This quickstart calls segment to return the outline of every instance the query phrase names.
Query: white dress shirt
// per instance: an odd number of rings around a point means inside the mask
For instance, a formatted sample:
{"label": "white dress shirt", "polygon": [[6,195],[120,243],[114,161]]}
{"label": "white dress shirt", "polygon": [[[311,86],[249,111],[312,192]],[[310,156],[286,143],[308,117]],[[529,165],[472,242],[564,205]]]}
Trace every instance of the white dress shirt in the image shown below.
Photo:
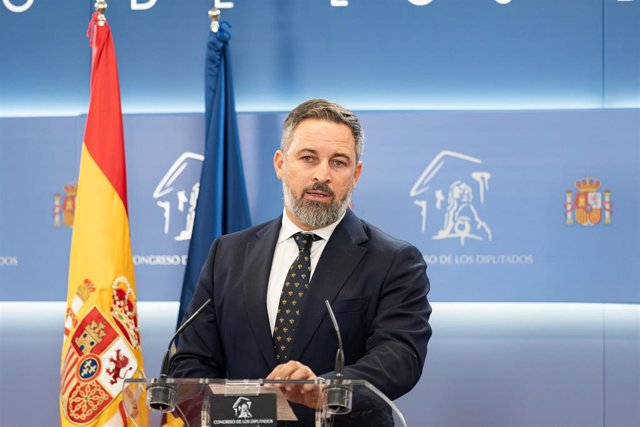
{"label": "white dress shirt", "polygon": [[298,255],[299,249],[293,237],[297,232],[313,233],[322,239],[313,242],[310,252],[311,258],[311,272],[310,281],[313,276],[315,268],[328,240],[339,223],[343,219],[344,214],[335,222],[325,227],[310,231],[306,231],[301,229],[290,220],[285,210],[282,217],[282,223],[274,254],[269,278],[266,303],[271,330],[273,334],[280,298],[285,279],[291,265]]}

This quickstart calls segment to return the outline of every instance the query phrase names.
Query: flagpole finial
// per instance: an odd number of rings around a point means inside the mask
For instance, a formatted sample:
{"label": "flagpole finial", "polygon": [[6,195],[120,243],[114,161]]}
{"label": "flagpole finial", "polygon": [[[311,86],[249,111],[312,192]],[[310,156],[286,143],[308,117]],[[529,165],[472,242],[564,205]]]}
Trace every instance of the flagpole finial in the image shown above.
{"label": "flagpole finial", "polygon": [[104,0],[97,0],[94,5],[95,9],[98,13],[97,20],[97,24],[100,26],[104,26],[106,19],[104,13],[108,6],[106,1]]}
{"label": "flagpole finial", "polygon": [[219,31],[220,25],[219,21],[221,13],[221,11],[215,7],[215,4],[208,12],[208,14],[211,20],[210,28],[211,32],[217,33]]}

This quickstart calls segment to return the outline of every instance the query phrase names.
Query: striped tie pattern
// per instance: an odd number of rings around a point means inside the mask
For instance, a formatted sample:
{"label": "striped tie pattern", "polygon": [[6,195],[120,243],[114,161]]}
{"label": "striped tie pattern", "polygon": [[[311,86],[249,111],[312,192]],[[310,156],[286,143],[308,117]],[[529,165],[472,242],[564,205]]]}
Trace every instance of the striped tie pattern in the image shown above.
{"label": "striped tie pattern", "polygon": [[289,350],[291,347],[296,326],[300,316],[303,299],[309,288],[309,284],[311,272],[310,251],[312,242],[321,239],[314,234],[307,234],[300,232],[293,236],[298,246],[299,251],[297,257],[292,264],[286,276],[279,303],[273,337],[275,354],[278,363],[286,363],[289,359]]}

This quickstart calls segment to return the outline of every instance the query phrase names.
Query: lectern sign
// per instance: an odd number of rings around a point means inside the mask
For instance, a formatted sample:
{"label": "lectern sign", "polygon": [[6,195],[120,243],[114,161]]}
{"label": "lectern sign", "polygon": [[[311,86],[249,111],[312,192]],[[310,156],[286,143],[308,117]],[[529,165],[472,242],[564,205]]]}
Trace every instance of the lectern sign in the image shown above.
{"label": "lectern sign", "polygon": [[231,396],[215,395],[211,395],[211,425],[220,426],[253,425],[251,426],[275,426],[277,423],[277,418],[276,395],[271,393],[257,395],[235,395]]}

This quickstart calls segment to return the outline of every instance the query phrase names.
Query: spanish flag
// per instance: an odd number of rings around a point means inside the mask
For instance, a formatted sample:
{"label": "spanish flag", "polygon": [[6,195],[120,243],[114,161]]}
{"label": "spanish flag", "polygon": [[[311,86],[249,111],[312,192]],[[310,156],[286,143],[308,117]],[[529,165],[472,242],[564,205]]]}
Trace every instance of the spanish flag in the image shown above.
{"label": "spanish flag", "polygon": [[[136,303],[136,289],[131,249],[128,217],[124,141],[116,57],[110,29],[102,14],[95,12],[89,25],[92,54],[90,101],[82,149],[70,257],[66,314],[61,364],[60,398],[61,426],[121,426],[129,424],[127,414],[138,414],[137,419],[146,419],[144,404],[137,404],[145,397],[123,389],[124,379],[144,377]],[[125,408],[123,394],[127,394],[127,401],[136,403]]]}

